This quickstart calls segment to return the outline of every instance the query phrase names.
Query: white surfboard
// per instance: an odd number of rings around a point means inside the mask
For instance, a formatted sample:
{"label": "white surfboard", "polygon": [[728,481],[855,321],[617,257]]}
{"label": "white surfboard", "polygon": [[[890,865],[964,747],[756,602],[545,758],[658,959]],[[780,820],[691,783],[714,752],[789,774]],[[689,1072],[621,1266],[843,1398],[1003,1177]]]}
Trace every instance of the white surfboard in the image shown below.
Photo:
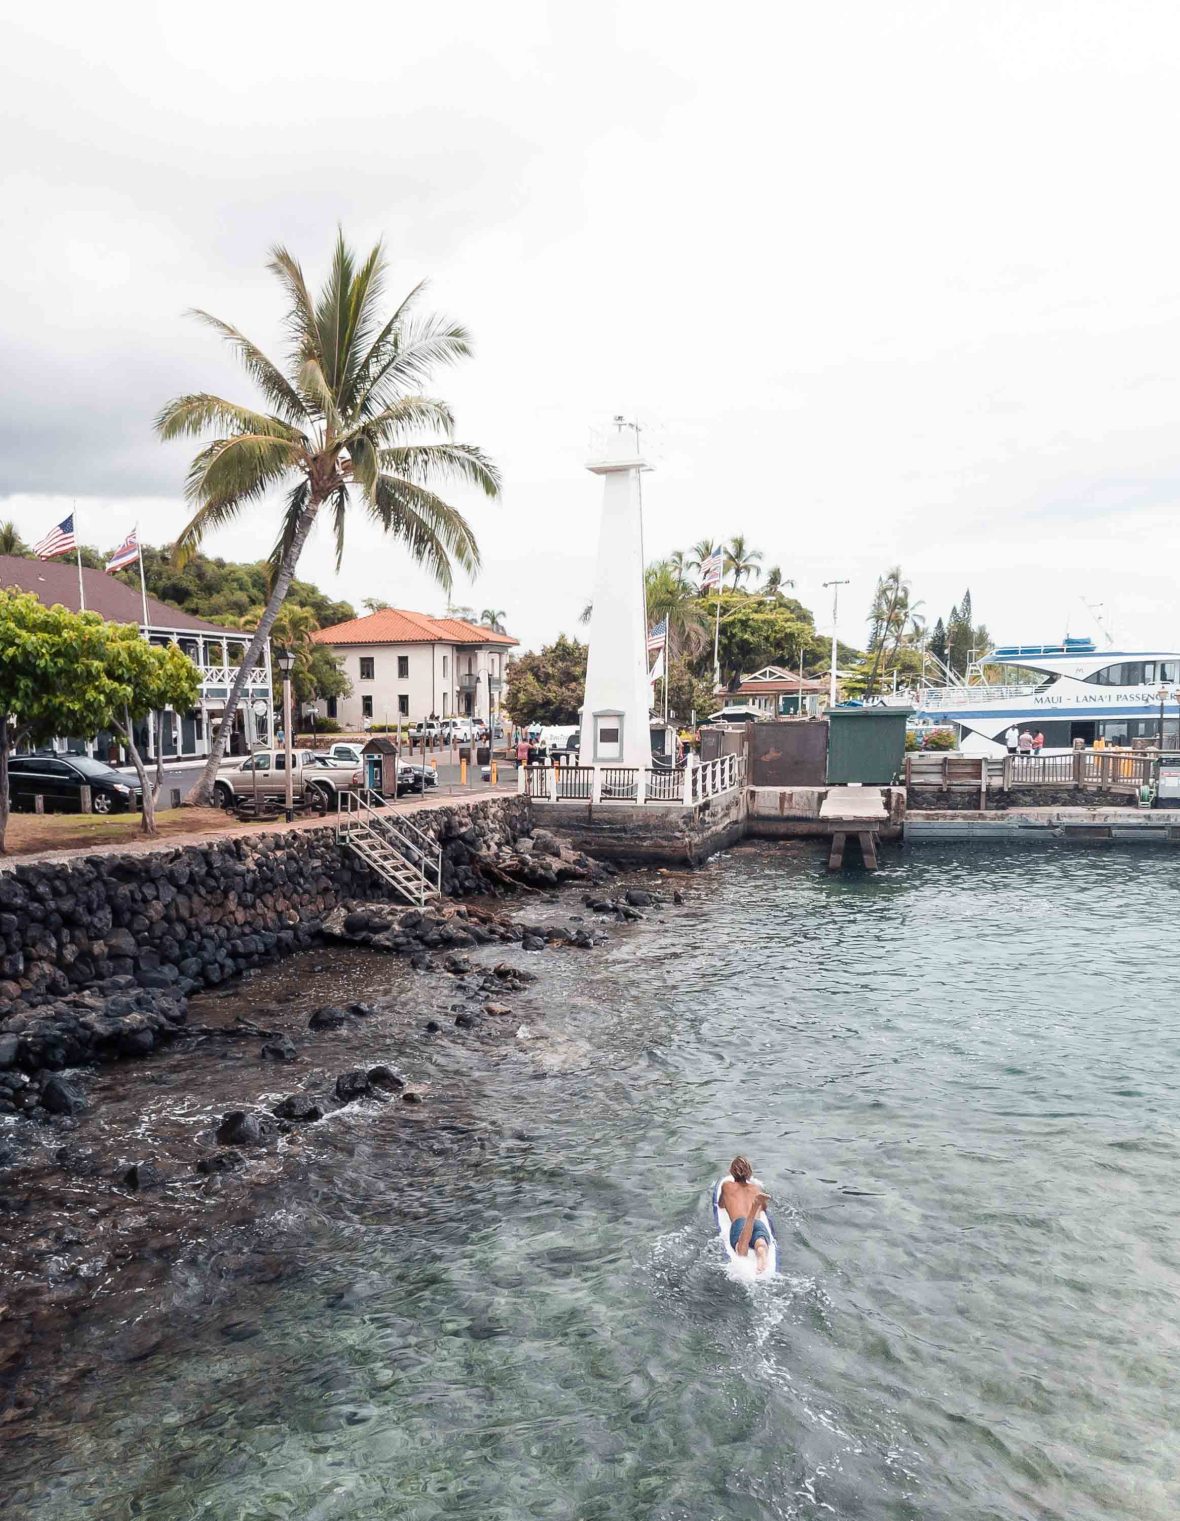
{"label": "white surfboard", "polygon": [[[755,1281],[762,1278],[768,1278],[777,1273],[777,1241],[773,1222],[768,1211],[764,1209],[759,1217],[765,1222],[771,1238],[766,1272],[762,1274],[757,1274],[755,1253],[751,1249],[743,1259],[730,1245],[732,1221],[728,1213],[721,1207],[720,1197],[723,1184],[734,1181],[728,1173],[718,1181],[713,1192],[713,1209],[716,1225],[732,1269],[745,1278]],[[763,1185],[756,1179],[750,1180],[757,1187],[763,1190]]]}

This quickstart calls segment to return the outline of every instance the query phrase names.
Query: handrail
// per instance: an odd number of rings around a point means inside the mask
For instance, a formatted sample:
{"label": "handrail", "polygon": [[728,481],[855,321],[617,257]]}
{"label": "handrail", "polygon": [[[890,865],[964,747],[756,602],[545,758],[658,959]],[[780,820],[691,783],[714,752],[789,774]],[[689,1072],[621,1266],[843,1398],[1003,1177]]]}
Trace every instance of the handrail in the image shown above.
{"label": "handrail", "polygon": [[[397,823],[387,808],[376,808],[364,794],[375,795],[368,788],[355,791],[340,790],[337,795],[338,831],[341,827],[340,820],[342,815],[347,815],[351,824],[355,808],[357,820],[361,827],[373,833],[394,837],[412,857],[416,854],[420,859],[420,864],[411,859],[408,864],[417,867],[428,886],[432,869],[435,888],[441,896],[441,847],[438,841],[403,816],[399,816]],[[413,832],[422,843],[418,844],[406,834],[401,825]],[[363,816],[372,815],[373,823]]]}

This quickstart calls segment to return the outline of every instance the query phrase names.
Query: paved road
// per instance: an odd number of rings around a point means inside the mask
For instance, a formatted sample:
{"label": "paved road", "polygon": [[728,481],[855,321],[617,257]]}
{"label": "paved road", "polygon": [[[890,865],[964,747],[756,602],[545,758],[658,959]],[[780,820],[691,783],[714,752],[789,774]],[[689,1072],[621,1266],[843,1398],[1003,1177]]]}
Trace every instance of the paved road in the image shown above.
{"label": "paved road", "polygon": [[[165,807],[172,805],[171,789],[179,789],[180,801],[184,801],[203,769],[203,760],[166,765],[161,803]],[[470,779],[466,788],[460,788],[460,769],[458,765],[440,760],[438,767],[439,787],[432,792],[456,794],[460,792],[490,790],[490,784],[482,781],[477,767],[468,768]],[[506,782],[515,782],[515,762],[498,761],[500,791]],[[118,769],[131,780],[135,777],[134,767],[123,767]],[[420,753],[415,756],[415,764],[421,764]],[[445,750],[437,753],[442,757],[448,756]],[[155,769],[149,766],[149,776]]]}

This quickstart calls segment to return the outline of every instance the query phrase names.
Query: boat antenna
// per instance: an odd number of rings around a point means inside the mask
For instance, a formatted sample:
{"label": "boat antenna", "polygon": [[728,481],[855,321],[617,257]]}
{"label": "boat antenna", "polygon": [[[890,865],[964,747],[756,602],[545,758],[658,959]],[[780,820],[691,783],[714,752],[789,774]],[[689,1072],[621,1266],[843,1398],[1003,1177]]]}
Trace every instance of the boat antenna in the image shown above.
{"label": "boat antenna", "polygon": [[1091,615],[1097,625],[1108,648],[1114,648],[1114,639],[1112,634],[1107,628],[1101,615],[1105,604],[1089,602],[1084,596],[1080,599]]}

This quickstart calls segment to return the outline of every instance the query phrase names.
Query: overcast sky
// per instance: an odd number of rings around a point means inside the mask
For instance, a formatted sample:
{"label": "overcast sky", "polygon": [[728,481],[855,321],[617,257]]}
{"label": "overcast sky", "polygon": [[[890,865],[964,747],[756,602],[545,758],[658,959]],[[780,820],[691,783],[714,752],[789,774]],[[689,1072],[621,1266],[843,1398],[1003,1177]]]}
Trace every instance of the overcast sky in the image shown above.
{"label": "overcast sky", "polygon": [[[503,609],[526,646],[570,630],[592,584],[600,483],[583,469],[590,434],[618,410],[639,418],[655,469],[644,483],[649,554],[743,530],[830,628],[825,579],[850,577],[840,631],[858,642],[876,575],[899,561],[933,620],[970,585],[977,614],[1006,641],[1096,632],[1083,600],[1099,604],[1120,645],[1178,644],[1174,589],[1180,562],[1180,254],[1175,155],[1180,98],[1180,14],[1173,1],[817,0],[722,8],[691,3],[359,5],[338,14],[317,6],[59,4],[9,10],[0,32],[4,199],[0,511],[32,539],[77,502],[83,538],[110,547],[138,520],[147,541],[166,542],[182,526],[185,447],[157,444],[150,421],[171,395],[199,387],[247,397],[249,382],[184,309],[204,305],[279,351],[281,305],[264,266],[270,244],[286,242],[319,282],[337,221],[357,244],[386,239],[394,291],[429,276],[432,304],[471,327],[477,357],[436,382],[457,410],[459,437],[482,445],[504,470],[504,501],[466,500],[484,552],[484,571],[456,600]],[[338,577],[326,533],[309,545],[300,572],[338,594],[437,612],[442,594],[357,517]],[[207,545],[228,558],[257,558],[270,549],[277,515],[263,506]]]}

